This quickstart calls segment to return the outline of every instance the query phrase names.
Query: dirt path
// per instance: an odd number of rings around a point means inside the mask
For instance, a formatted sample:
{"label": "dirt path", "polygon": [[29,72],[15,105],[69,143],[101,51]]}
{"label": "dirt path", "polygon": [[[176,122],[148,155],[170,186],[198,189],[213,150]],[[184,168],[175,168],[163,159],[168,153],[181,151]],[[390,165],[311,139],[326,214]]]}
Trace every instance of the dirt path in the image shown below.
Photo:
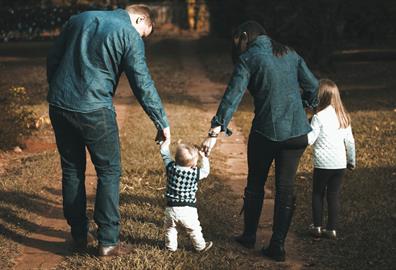
{"label": "dirt path", "polygon": [[[51,184],[49,188],[43,191],[43,195],[52,202],[57,202],[48,205],[48,213],[45,217],[41,216],[34,222],[39,229],[30,233],[21,244],[22,248],[21,252],[22,254],[18,259],[14,269],[20,270],[43,269],[53,269],[67,256],[72,255],[70,230],[63,216],[62,208],[61,185],[60,176],[58,176],[59,181]],[[126,118],[128,103],[130,107],[131,93],[129,89],[129,85],[125,77],[122,77],[120,81],[114,102],[117,114],[117,122],[121,131]],[[96,188],[96,173],[91,161],[88,152],[87,155],[86,187],[88,202],[87,210],[89,218],[92,222],[93,205]],[[44,150],[43,145],[49,148],[54,148],[53,138],[42,138],[38,141],[31,141],[26,150],[32,152]],[[48,231],[57,232],[48,236]]]}
{"label": "dirt path", "polygon": [[[226,85],[213,82],[208,78],[193,46],[194,42],[188,39],[180,41],[183,68],[187,71],[190,79],[189,83],[187,87],[188,94],[200,101],[205,108],[206,113],[202,116],[208,124],[208,128],[211,119],[216,112],[220,100],[224,92]],[[226,166],[223,173],[225,183],[240,197],[238,204],[242,206],[243,201],[242,199],[247,177],[247,148],[244,135],[241,133],[241,129],[231,120],[230,129],[234,131],[232,137],[220,137],[216,146],[217,150],[226,158]],[[264,206],[257,235],[257,242],[255,252],[247,253],[247,256],[253,256],[252,260],[266,260],[265,266],[269,269],[291,269],[296,270],[302,268],[304,263],[298,253],[295,243],[297,241],[295,235],[291,232],[289,232],[286,245],[287,255],[287,261],[284,263],[276,263],[261,256],[259,252],[263,245],[267,245],[272,233],[272,221],[274,201],[271,197],[264,200]],[[239,230],[234,234],[238,234],[242,231],[243,225],[242,215],[240,219]],[[266,194],[268,195],[272,192],[266,189]]]}

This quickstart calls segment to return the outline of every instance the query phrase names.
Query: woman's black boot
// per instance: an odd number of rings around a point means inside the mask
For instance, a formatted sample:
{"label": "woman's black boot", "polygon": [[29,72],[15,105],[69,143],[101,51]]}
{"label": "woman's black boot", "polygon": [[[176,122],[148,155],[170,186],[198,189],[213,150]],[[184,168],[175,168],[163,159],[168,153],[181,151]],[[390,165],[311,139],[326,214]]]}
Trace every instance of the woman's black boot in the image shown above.
{"label": "woman's black boot", "polygon": [[273,225],[273,232],[270,243],[268,247],[262,249],[262,255],[270,258],[276,261],[280,262],[285,261],[285,257],[286,253],[284,247],[285,240],[291,223],[293,214],[295,207],[295,198],[291,197],[287,202],[288,203],[280,206],[280,203],[276,203],[275,207]]}
{"label": "woman's black boot", "polygon": [[249,191],[245,188],[243,209],[244,215],[244,230],[242,235],[235,237],[236,241],[243,246],[250,249],[254,248],[256,240],[256,233],[261,213],[263,204],[264,196],[263,192],[258,193]]}

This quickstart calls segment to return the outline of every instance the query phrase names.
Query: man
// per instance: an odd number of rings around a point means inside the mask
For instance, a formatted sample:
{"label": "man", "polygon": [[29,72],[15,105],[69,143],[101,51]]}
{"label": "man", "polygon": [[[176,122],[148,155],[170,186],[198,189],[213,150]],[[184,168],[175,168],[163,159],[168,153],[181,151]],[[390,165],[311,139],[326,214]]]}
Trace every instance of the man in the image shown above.
{"label": "man", "polygon": [[87,245],[88,221],[86,213],[85,171],[86,165],[86,147],[89,152],[97,173],[98,179],[94,215],[94,219],[98,227],[98,256],[109,256],[125,254],[129,250],[119,243],[120,220],[119,207],[120,154],[119,135],[114,108],[112,102],[121,72],[125,72],[135,96],[157,128],[157,141],[170,140],[170,131],[168,121],[159,96],[147,68],[145,57],[143,38],[149,36],[153,29],[153,19],[150,9],[143,5],[130,5],[124,10],[120,9],[113,11],[89,11],[71,17],[50,51],[47,60],[47,77],[49,85],[48,100],[50,117],[55,133],[57,146],[61,157],[62,175],[62,190],[64,215],[71,228],[72,238],[77,246],[83,247]]}

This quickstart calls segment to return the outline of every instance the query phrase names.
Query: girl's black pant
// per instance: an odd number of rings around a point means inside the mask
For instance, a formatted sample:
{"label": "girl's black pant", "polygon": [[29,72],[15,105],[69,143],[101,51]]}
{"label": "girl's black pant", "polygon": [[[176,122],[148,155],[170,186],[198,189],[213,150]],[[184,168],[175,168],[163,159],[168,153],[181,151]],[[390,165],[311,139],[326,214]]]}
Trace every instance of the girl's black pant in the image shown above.
{"label": "girl's black pant", "polygon": [[327,198],[328,212],[328,219],[326,229],[329,230],[335,230],[339,209],[339,195],[343,176],[345,172],[345,169],[324,169],[314,168],[313,183],[312,204],[313,220],[314,226],[317,227],[322,226],[323,212],[323,203],[325,194]]}

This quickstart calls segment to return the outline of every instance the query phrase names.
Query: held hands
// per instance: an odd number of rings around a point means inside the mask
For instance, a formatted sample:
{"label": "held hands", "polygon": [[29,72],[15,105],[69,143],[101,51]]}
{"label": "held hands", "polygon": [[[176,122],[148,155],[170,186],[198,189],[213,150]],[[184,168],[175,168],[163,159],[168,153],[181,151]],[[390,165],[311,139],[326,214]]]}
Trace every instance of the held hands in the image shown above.
{"label": "held hands", "polygon": [[158,130],[156,135],[155,140],[156,143],[161,145],[162,146],[169,146],[171,141],[171,137],[170,128],[168,127],[165,128],[161,130]]}
{"label": "held hands", "polygon": [[205,154],[207,157],[209,156],[211,151],[215,145],[217,140],[217,138],[215,137],[208,137],[203,141],[201,145],[201,149]]}
{"label": "held hands", "polygon": [[215,145],[217,141],[217,137],[221,130],[221,126],[217,126],[219,127],[211,128],[208,133],[208,137],[202,142],[201,146],[201,150],[204,152],[207,157],[209,156],[211,151]]}
{"label": "held hands", "polygon": [[198,152],[200,157],[203,158],[207,158],[206,154],[204,153],[206,152],[201,151],[200,149]]}

